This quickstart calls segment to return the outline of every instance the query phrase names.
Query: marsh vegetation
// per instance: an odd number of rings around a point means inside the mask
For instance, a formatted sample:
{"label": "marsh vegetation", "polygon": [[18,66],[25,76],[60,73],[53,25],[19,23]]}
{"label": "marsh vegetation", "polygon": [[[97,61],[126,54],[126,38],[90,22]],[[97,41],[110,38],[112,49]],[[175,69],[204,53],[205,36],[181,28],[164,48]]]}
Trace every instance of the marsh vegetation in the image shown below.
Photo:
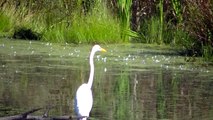
{"label": "marsh vegetation", "polygon": [[[4,37],[11,37],[25,39],[39,39],[43,41],[65,43],[73,43],[77,44],[86,43],[127,43],[131,42],[147,43],[165,45],[170,45],[174,47],[180,47],[186,50],[186,55],[195,56],[201,56],[206,60],[212,61],[213,31],[213,16],[212,12],[213,8],[213,4],[211,0],[204,1],[200,0],[196,1],[192,0],[185,0],[181,1],[177,0],[159,0],[155,1],[135,0],[109,0],[105,1],[97,0],[66,0],[52,1],[50,0],[40,1],[28,0],[30,1],[12,0],[11,1],[5,0],[0,1],[0,35]],[[26,29],[32,31],[27,33],[22,33],[17,36],[17,31],[22,31]],[[32,34],[29,38],[26,34]]]}

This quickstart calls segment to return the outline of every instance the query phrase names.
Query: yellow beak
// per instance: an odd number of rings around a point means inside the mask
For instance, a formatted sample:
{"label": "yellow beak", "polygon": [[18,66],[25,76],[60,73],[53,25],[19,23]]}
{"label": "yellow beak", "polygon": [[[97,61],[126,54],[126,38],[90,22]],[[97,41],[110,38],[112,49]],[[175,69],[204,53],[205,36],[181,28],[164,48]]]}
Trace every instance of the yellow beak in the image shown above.
{"label": "yellow beak", "polygon": [[107,52],[105,49],[101,48],[102,53],[103,52]]}

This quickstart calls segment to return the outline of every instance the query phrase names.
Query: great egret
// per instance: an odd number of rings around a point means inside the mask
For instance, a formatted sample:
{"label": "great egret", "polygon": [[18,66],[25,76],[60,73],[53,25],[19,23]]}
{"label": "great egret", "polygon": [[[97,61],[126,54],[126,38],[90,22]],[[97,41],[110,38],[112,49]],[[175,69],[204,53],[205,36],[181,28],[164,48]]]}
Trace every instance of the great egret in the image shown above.
{"label": "great egret", "polygon": [[93,98],[91,88],[93,83],[94,73],[94,62],[93,60],[95,53],[99,51],[106,52],[106,50],[102,48],[98,45],[94,45],[91,51],[89,60],[90,66],[90,74],[88,82],[81,85],[77,90],[75,98],[75,111],[77,115],[80,120],[86,120],[89,116],[89,114],[92,108],[93,102]]}

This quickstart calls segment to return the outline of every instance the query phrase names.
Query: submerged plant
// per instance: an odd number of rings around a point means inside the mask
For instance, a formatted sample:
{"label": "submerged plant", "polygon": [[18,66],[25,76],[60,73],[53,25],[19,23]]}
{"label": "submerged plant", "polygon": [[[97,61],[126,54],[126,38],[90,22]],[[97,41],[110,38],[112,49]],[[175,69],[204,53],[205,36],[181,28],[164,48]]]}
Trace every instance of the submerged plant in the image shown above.
{"label": "submerged plant", "polygon": [[116,89],[114,90],[116,94],[115,108],[115,112],[114,114],[116,119],[132,119],[132,116],[130,112],[128,111],[131,109],[127,107],[130,107],[126,105],[129,103],[127,103],[130,99],[130,82],[129,77],[128,79],[129,73],[127,72],[120,71],[123,72],[118,78],[114,87]]}

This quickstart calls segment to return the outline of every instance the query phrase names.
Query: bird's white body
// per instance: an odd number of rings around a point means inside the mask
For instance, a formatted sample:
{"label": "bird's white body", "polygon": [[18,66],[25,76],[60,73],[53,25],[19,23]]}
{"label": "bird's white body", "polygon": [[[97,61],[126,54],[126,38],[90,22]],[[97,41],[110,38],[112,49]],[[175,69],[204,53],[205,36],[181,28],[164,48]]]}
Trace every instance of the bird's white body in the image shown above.
{"label": "bird's white body", "polygon": [[[75,110],[77,114],[78,117],[85,116],[89,116],[89,114],[92,108],[93,103],[93,99],[92,92],[89,86],[87,85],[89,84],[85,84],[85,83],[81,85],[78,89],[76,93],[75,104]],[[86,118],[81,119],[84,120],[84,119],[86,120]]]}
{"label": "bird's white body", "polygon": [[90,60],[89,58],[90,68],[90,74],[88,82],[81,85],[78,89],[76,93],[75,102],[75,111],[78,117],[84,117],[79,119],[82,120],[86,120],[89,115],[92,108],[93,102],[93,97],[91,89],[93,81],[94,73],[94,65],[93,58],[96,52],[98,51],[102,51],[106,52],[106,50],[102,48],[98,45],[94,45],[90,54]]}

